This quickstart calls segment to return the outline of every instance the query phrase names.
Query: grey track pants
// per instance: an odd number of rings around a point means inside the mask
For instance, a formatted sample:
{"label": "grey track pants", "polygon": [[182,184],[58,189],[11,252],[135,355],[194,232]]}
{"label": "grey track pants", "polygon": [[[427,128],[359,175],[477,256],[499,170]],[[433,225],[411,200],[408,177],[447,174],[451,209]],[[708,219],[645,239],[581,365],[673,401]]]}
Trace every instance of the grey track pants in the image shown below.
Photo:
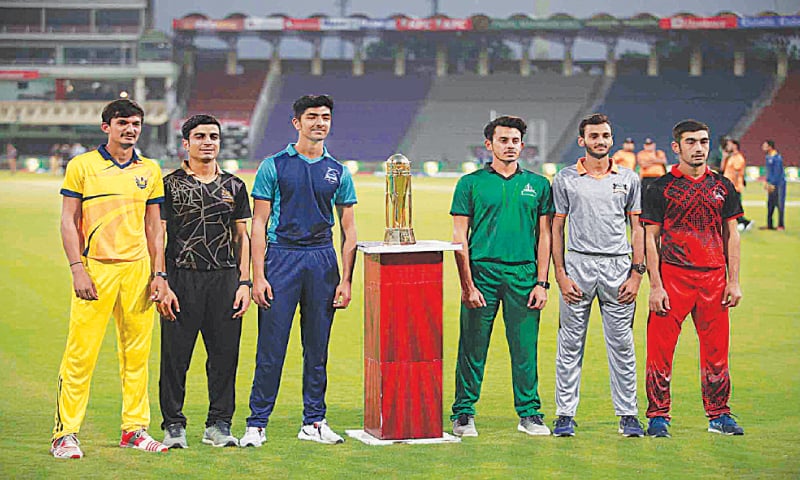
{"label": "grey track pants", "polygon": [[628,256],[598,256],[567,252],[565,262],[566,272],[584,293],[580,303],[569,305],[560,296],[559,327],[557,338],[556,379],[556,415],[575,416],[579,402],[580,381],[588,323],[594,298],[598,298],[601,312],[609,366],[611,394],[616,415],[636,415],[638,411],[636,393],[637,379],[635,353],[632,328],[636,303],[622,304],[617,301],[619,288],[629,275],[631,262]]}

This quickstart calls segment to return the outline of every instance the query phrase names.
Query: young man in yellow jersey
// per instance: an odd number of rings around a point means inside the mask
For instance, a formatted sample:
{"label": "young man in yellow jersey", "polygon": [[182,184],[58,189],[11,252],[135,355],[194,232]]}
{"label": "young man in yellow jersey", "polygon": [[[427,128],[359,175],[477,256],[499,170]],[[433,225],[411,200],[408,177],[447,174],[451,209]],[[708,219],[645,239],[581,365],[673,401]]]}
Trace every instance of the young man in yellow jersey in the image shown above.
{"label": "young man in yellow jersey", "polygon": [[137,155],[134,146],[141,132],[144,116],[143,109],[133,101],[122,99],[109,103],[103,111],[101,129],[108,137],[107,142],[96,149],[76,157],[69,162],[61,192],[63,197],[61,223],[62,242],[73,278],[73,291],[67,342],[59,371],[56,414],[50,451],[55,458],[83,458],[77,437],[87,406],[92,375],[110,315],[115,317],[123,398],[120,446],[152,452],[166,452],[167,448],[150,437],[146,431],[150,421],[148,386],[148,364],[154,319],[154,301],[160,301],[168,289],[164,271],[163,242],[159,205],[164,199],[162,175],[158,163]]}

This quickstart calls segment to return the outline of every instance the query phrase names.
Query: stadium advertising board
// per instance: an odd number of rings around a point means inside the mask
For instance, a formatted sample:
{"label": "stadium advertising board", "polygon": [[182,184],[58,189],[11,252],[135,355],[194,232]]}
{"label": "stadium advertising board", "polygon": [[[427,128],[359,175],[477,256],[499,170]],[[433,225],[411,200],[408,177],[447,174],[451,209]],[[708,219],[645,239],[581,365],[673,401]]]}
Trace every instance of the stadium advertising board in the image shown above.
{"label": "stadium advertising board", "polygon": [[471,19],[441,18],[424,19],[396,18],[396,30],[401,31],[467,31],[472,29],[472,24]]}
{"label": "stadium advertising board", "polygon": [[321,31],[321,18],[285,18],[283,21],[283,29],[289,31]]}
{"label": "stadium advertising board", "polygon": [[321,22],[321,30],[326,31],[351,31],[374,30],[395,30],[397,22],[393,19],[374,19],[333,17],[331,18],[323,18]]}
{"label": "stadium advertising board", "polygon": [[517,19],[496,19],[492,18],[489,27],[490,30],[579,30],[584,27],[580,20],[572,19],[529,19],[525,18]]}
{"label": "stadium advertising board", "polygon": [[800,27],[800,16],[768,16],[764,17],[743,17],[738,19],[738,28],[793,28]]}
{"label": "stadium advertising board", "polygon": [[173,31],[203,31],[226,32],[239,32],[244,30],[244,19],[242,18],[215,20],[200,18],[186,18],[182,19],[173,19]]}
{"label": "stadium advertising board", "polygon": [[0,70],[0,80],[22,81],[33,80],[39,78],[39,72],[35,70]]}
{"label": "stadium advertising board", "polygon": [[737,18],[732,16],[722,17],[694,17],[682,16],[680,17],[672,17],[660,19],[659,24],[660,28],[666,30],[710,30],[733,29],[737,28]]}
{"label": "stadium advertising board", "polygon": [[247,17],[244,21],[244,29],[248,31],[283,31],[284,19],[280,17]]}

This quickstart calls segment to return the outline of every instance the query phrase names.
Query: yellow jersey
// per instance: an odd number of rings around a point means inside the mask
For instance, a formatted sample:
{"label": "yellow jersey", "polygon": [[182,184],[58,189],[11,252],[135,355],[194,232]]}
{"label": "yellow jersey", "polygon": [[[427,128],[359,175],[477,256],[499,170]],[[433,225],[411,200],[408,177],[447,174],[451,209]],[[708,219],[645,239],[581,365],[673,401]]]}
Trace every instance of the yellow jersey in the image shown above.
{"label": "yellow jersey", "polygon": [[164,188],[160,166],[153,160],[141,157],[134,152],[130,161],[119,165],[106,149],[104,144],[97,149],[77,156],[68,163],[61,191],[61,195],[82,199],[82,220],[81,225],[83,256],[100,261],[135,261],[149,256],[145,231],[145,212],[147,204],[155,204],[164,202]]}

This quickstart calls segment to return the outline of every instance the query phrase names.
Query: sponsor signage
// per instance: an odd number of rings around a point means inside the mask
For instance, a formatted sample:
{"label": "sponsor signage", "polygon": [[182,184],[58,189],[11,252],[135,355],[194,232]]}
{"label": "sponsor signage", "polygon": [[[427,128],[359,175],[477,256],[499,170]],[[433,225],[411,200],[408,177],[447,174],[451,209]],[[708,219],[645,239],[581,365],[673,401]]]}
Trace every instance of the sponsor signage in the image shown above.
{"label": "sponsor signage", "polygon": [[321,30],[326,31],[350,31],[373,30],[394,30],[397,22],[393,19],[375,19],[331,17],[322,19],[321,26]]}
{"label": "sponsor signage", "polygon": [[227,32],[241,32],[244,28],[244,19],[242,18],[215,20],[198,18],[188,18],[184,19],[173,19],[173,30],[178,31],[204,31]]}
{"label": "sponsor signage", "polygon": [[466,31],[472,29],[472,23],[470,19],[438,18],[432,19],[421,19],[399,18],[395,20],[396,24],[396,30],[401,31]]}
{"label": "sponsor signage", "polygon": [[738,19],[738,24],[739,28],[795,28],[800,27],[800,16],[768,16],[764,17],[743,17]]}
{"label": "sponsor signage", "polygon": [[621,20],[622,25],[626,27],[637,28],[659,28],[659,19],[655,17],[645,17],[643,18],[627,18]]}
{"label": "sponsor signage", "polygon": [[281,17],[247,17],[244,21],[244,29],[250,31],[283,31],[284,19]]}
{"label": "sponsor signage", "polygon": [[572,19],[521,19],[491,19],[489,30],[578,30],[584,26],[580,20]]}
{"label": "sponsor signage", "polygon": [[737,28],[739,18],[731,16],[725,17],[673,17],[660,19],[659,24],[660,28],[666,30],[710,30],[733,29]]}
{"label": "sponsor signage", "polygon": [[31,80],[39,78],[39,72],[34,70],[0,70],[0,80],[7,80],[22,81]]}
{"label": "sponsor signage", "polygon": [[283,21],[283,29],[289,31],[321,31],[321,18],[285,18]]}
{"label": "sponsor signage", "polygon": [[583,23],[584,26],[592,28],[604,29],[608,29],[619,28],[622,24],[621,20],[614,18],[599,18],[586,20]]}

